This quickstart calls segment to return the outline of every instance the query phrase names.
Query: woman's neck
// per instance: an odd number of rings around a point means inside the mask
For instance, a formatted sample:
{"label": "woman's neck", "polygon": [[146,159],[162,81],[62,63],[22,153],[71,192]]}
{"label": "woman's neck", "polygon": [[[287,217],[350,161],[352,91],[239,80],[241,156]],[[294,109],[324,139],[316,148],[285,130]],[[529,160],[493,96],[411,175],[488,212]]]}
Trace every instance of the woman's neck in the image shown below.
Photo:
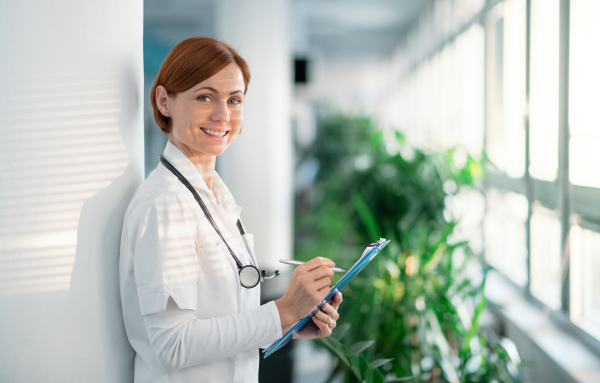
{"label": "woman's neck", "polygon": [[186,145],[185,145],[180,142],[175,142],[174,140],[170,140],[171,143],[181,150],[181,151],[193,164],[200,174],[207,186],[210,191],[214,193],[213,190],[213,182],[214,178],[216,161],[216,157],[208,155],[202,153],[198,153],[192,150]]}

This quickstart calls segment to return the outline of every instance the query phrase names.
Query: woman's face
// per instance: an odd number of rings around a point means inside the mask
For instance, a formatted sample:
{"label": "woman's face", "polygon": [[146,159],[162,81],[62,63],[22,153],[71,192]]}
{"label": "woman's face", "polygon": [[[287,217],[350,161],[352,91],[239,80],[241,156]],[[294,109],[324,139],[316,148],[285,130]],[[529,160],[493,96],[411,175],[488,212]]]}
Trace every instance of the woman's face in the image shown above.
{"label": "woman's face", "polygon": [[192,160],[199,160],[220,155],[238,137],[244,118],[243,108],[245,83],[240,69],[235,63],[231,63],[213,76],[184,92],[170,96],[166,96],[167,111],[172,120],[172,130],[170,134],[170,140]]}

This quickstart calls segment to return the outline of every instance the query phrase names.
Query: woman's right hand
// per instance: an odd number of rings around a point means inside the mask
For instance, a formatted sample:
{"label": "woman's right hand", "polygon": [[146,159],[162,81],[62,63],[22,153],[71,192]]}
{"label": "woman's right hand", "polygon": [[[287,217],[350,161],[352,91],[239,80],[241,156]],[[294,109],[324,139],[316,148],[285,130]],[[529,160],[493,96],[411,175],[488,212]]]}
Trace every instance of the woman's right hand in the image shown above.
{"label": "woman's right hand", "polygon": [[281,298],[275,301],[279,312],[283,332],[286,332],[288,328],[307,315],[325,298],[330,291],[330,285],[334,272],[332,269],[335,265],[332,260],[322,257],[317,257],[297,267],[294,271],[289,287]]}

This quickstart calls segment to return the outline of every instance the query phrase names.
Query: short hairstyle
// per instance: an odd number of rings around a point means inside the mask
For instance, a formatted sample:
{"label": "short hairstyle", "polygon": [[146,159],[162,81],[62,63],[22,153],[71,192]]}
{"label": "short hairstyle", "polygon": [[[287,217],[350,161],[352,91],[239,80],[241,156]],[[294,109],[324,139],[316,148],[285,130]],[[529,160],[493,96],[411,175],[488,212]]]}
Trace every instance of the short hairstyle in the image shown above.
{"label": "short hairstyle", "polygon": [[178,43],[168,54],[162,64],[153,86],[150,96],[156,122],[163,132],[170,133],[172,128],[171,118],[164,116],[157,107],[156,100],[156,89],[160,84],[166,89],[169,95],[184,92],[201,82],[211,77],[231,63],[237,63],[242,73],[245,86],[244,93],[246,92],[250,78],[249,68],[245,60],[229,45],[221,41],[205,37],[192,37]]}

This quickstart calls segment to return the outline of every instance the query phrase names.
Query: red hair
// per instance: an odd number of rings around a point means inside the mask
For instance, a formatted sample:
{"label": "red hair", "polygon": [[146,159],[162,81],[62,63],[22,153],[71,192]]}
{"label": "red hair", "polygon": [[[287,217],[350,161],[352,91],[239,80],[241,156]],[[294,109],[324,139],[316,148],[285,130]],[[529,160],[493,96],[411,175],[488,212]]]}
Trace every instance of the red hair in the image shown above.
{"label": "red hair", "polygon": [[211,77],[231,63],[237,63],[242,73],[245,86],[244,93],[246,92],[250,78],[249,68],[245,60],[231,47],[225,43],[211,38],[203,37],[191,37],[177,44],[169,53],[163,62],[151,91],[151,103],[153,108],[155,120],[162,131],[169,134],[172,128],[171,123],[171,118],[164,116],[159,110],[156,103],[156,88],[160,85],[164,86],[169,95],[184,92],[203,81]]}

